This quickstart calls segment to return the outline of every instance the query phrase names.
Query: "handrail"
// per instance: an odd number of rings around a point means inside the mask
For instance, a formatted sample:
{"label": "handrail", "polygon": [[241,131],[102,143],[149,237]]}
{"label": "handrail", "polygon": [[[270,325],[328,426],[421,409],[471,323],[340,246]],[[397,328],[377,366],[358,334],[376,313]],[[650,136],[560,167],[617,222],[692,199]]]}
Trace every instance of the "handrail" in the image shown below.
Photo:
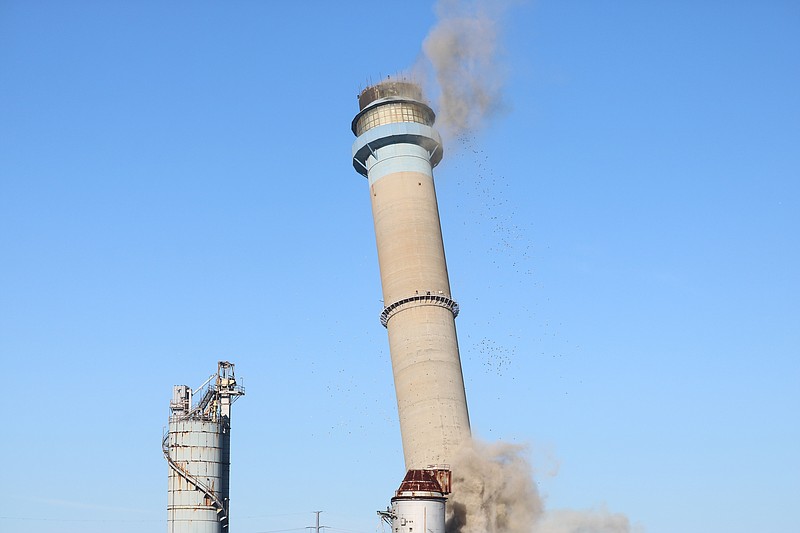
{"label": "handrail", "polygon": [[384,308],[380,315],[380,322],[384,327],[388,327],[388,320],[395,314],[408,306],[408,304],[416,303],[418,305],[430,305],[442,307],[450,310],[454,318],[458,316],[460,309],[458,303],[454,300],[446,296],[442,292],[432,294],[432,291],[426,291],[426,294],[416,294],[394,302]]}
{"label": "handrail", "polygon": [[165,458],[168,462],[169,466],[188,482],[193,485],[207,497],[212,500],[213,504],[218,508],[217,512],[220,522],[227,520],[227,513],[223,503],[213,491],[211,488],[204,484],[198,479],[187,472],[170,457],[169,450],[169,432],[167,432],[162,439],[162,448]]}

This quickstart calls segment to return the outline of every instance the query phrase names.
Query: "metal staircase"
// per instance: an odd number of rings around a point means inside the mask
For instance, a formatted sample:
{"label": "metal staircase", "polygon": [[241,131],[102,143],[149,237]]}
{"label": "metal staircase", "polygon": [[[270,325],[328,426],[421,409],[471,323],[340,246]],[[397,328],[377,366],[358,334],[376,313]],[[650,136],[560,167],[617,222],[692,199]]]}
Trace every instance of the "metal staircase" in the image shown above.
{"label": "metal staircase", "polygon": [[162,451],[171,469],[202,493],[210,500],[218,515],[218,519],[222,524],[223,529],[228,527],[227,520],[228,520],[227,511],[224,504],[214,492],[213,490],[194,476],[190,474],[170,456],[169,443],[169,433],[166,433],[162,440]]}

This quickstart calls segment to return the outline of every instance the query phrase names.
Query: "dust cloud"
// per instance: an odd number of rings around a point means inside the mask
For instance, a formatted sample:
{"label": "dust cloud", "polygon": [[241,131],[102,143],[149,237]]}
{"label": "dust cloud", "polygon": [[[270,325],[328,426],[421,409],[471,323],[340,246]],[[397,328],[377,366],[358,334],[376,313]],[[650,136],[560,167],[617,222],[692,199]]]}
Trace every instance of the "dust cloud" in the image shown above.
{"label": "dust cloud", "polygon": [[[504,78],[500,58],[500,20],[508,2],[441,0],[436,4],[437,22],[425,39],[422,46],[424,58],[432,70],[432,76],[422,76],[428,94],[438,94],[438,124],[451,134],[458,135],[479,129],[492,116],[503,108],[502,93]],[[417,73],[428,71],[424,66],[418,64],[413,70]]]}
{"label": "dust cloud", "polygon": [[625,533],[633,531],[628,519],[624,514],[612,513],[602,510],[579,511],[563,510],[558,510],[546,513],[534,530],[535,533]]}
{"label": "dust cloud", "polygon": [[449,514],[446,527],[447,533],[633,533],[627,516],[600,510],[579,511],[573,510],[545,511],[543,502],[533,478],[531,467],[525,455],[526,447],[501,442],[487,443],[474,440],[461,447],[454,458],[451,466],[453,474],[452,491],[448,499]]}
{"label": "dust cloud", "polygon": [[[503,98],[503,88],[505,80],[501,42],[502,18],[514,0],[439,0],[436,5],[437,22],[423,42],[421,59],[411,70],[410,77],[422,83],[427,94],[436,100],[437,123],[448,135],[457,137],[464,144],[472,144],[471,136],[484,127],[491,118],[506,108]],[[560,510],[546,511],[527,458],[525,447],[501,442],[488,443],[472,440],[461,447],[452,461],[452,492],[448,499],[447,533],[634,533],[627,516],[602,510]]]}
{"label": "dust cloud", "polygon": [[542,502],[531,475],[530,467],[523,454],[523,447],[501,442],[485,443],[474,441],[460,448],[451,466],[453,474],[451,495],[448,499],[451,510],[447,525],[447,533],[531,533],[531,526],[543,513]]}

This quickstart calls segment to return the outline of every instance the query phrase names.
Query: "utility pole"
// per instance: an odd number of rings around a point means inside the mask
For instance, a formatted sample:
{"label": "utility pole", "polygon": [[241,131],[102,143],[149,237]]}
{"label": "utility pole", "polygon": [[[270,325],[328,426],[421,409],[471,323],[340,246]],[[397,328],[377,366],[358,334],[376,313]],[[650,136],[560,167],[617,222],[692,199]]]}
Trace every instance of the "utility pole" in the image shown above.
{"label": "utility pole", "polygon": [[320,523],[320,515],[322,511],[314,511],[315,516],[316,518],[315,522],[315,526],[309,526],[305,528],[308,529],[313,529],[315,533],[320,533],[320,529],[328,526],[321,526]]}

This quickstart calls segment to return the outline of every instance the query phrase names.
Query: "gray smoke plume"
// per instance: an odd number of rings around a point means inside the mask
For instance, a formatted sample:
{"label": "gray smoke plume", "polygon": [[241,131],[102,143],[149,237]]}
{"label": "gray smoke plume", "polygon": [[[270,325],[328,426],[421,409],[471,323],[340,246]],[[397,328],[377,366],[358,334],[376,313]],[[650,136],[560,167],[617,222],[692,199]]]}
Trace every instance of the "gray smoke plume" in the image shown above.
{"label": "gray smoke plume", "polygon": [[452,491],[448,499],[449,514],[446,528],[448,533],[631,533],[630,521],[623,515],[609,513],[603,510],[582,511],[564,510],[545,512],[542,500],[534,482],[531,467],[525,456],[526,447],[499,442],[489,444],[474,440],[460,447],[451,466],[453,474]]}
{"label": "gray smoke plume", "polygon": [[430,61],[438,91],[439,124],[456,135],[476,130],[493,114],[502,108],[503,73],[498,59],[499,51],[499,22],[505,2],[441,0],[436,5],[438,20],[423,43],[424,56]]}

